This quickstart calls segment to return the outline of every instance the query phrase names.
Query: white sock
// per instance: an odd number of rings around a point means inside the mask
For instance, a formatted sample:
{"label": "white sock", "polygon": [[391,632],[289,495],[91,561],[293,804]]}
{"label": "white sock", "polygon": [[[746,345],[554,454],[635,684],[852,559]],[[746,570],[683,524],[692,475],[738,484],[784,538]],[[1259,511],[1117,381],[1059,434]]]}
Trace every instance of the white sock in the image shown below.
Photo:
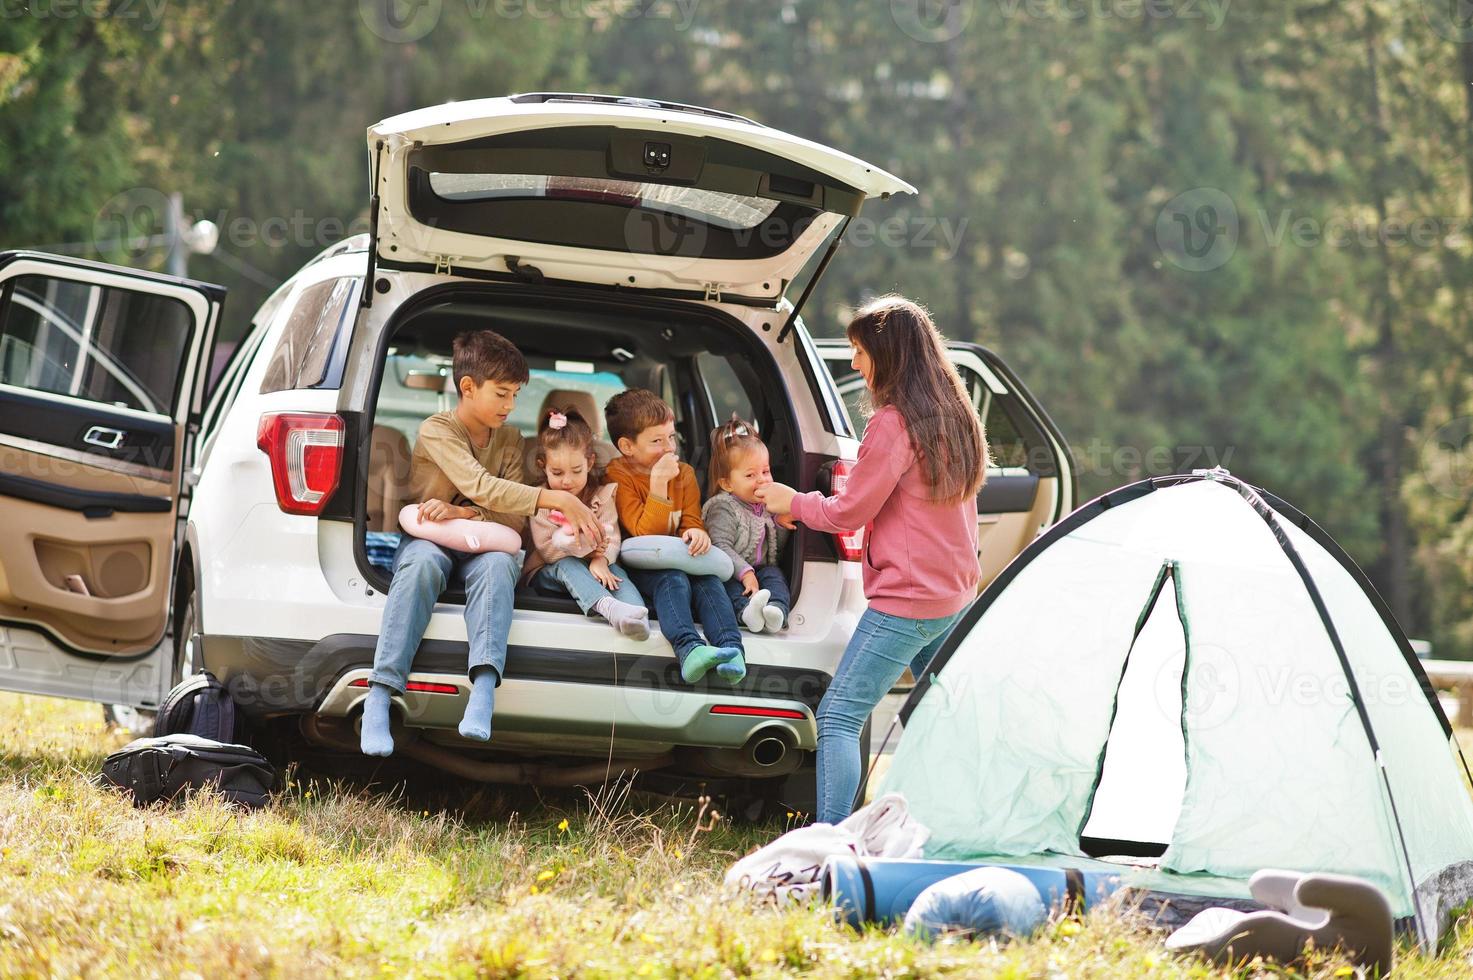
{"label": "white sock", "polygon": [[593,611],[604,618],[617,628],[622,634],[638,640],[646,640],[649,636],[648,609],[643,606],[635,606],[617,599],[612,596],[605,596],[595,603]]}
{"label": "white sock", "polygon": [[785,614],[780,608],[772,604],[768,604],[763,609],[766,631],[770,633],[778,632],[784,627]]}
{"label": "white sock", "polygon": [[749,631],[756,633],[762,632],[766,622],[763,612],[770,597],[770,591],[765,589],[758,589],[749,598],[748,604],[741,614],[742,624],[746,626]]}

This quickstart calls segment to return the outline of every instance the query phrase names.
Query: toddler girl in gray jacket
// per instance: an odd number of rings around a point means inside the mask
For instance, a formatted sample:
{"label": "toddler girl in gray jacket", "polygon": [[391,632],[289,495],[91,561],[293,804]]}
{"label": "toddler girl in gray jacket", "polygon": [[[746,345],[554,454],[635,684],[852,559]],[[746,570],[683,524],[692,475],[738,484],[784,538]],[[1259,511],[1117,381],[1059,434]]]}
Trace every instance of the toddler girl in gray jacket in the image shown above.
{"label": "toddler girl in gray jacket", "polygon": [[758,435],[755,426],[733,415],[732,419],[713,431],[711,439],[712,452],[708,487],[714,494],[704,503],[701,516],[713,545],[726,553],[735,565],[736,575],[725,583],[739,622],[751,632],[775,632],[785,627],[791,603],[789,586],[778,564],[779,555],[792,530],[791,521],[778,522],[755,496],[755,490],[772,482],[768,449]]}

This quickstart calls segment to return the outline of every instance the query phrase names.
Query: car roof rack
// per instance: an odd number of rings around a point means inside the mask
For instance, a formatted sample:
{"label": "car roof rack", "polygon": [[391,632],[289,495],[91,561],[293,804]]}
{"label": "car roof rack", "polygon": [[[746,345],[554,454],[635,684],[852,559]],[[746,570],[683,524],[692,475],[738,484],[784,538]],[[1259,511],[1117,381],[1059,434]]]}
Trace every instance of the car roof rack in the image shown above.
{"label": "car roof rack", "polygon": [[760,123],[738,114],[692,105],[667,101],[589,93],[533,92],[509,96],[510,101],[520,104],[528,104],[558,102],[585,103],[625,106],[688,113],[723,119],[760,127]]}

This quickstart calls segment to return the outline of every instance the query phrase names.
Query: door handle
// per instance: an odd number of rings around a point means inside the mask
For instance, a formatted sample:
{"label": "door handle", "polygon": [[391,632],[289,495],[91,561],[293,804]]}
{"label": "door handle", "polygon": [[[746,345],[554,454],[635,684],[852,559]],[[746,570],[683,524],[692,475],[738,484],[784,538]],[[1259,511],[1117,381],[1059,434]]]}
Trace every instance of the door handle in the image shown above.
{"label": "door handle", "polygon": [[121,430],[100,426],[93,426],[86,431],[82,441],[87,444],[111,450],[115,450],[121,446],[126,434]]}

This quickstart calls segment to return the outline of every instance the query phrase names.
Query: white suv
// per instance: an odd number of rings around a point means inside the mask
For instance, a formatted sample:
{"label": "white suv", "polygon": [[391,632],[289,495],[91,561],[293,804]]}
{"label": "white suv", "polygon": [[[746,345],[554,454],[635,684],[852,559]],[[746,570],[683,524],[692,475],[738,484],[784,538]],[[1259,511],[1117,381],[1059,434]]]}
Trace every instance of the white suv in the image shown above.
{"label": "white suv", "polygon": [[[438,106],[387,119],[368,130],[373,231],[325,249],[268,299],[207,398],[206,375],[225,291],[207,284],[36,253],[0,252],[0,508],[0,687],[151,709],[184,674],[211,669],[256,723],[330,749],[357,752],[352,720],[366,690],[418,422],[450,404],[450,340],[464,328],[494,328],[524,351],[533,374],[511,423],[530,435],[543,404],[578,404],[597,426],[607,397],[627,387],[650,387],[674,405],[685,457],[704,481],[708,431],[734,411],[757,422],[771,448],[775,478],[800,487],[840,488],[858,445],[843,398],[788,293],[801,274],[811,286],[864,199],[914,191],[900,179],[847,155],[724,112],[601,95],[534,94]],[[801,805],[811,794],[814,711],[865,604],[860,581],[860,537],[799,530],[784,560],[795,600],[786,631],[746,637],[748,676],[740,685],[684,684],[664,639],[636,642],[581,614],[569,599],[519,591],[491,743],[466,743],[455,730],[467,691],[462,595],[452,586],[437,605],[400,705],[397,754],[471,778],[553,784],[595,781],[624,770],[683,787],[694,781],[780,793]],[[1031,515],[1007,541],[984,548],[984,561],[998,567],[1072,505],[1073,484],[1064,443],[1029,397],[1010,400],[1019,455],[982,493],[1001,496],[986,519]],[[1011,376],[983,370],[985,397],[1008,401]]]}

